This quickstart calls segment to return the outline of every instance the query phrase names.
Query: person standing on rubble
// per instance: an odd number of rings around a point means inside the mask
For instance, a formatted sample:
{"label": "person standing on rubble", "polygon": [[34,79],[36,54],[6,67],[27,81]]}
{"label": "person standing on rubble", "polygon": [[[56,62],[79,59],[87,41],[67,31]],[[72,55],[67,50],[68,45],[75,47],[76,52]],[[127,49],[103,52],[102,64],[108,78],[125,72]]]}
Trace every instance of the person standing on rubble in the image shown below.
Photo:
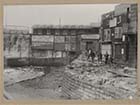
{"label": "person standing on rubble", "polygon": [[92,62],[94,62],[95,57],[95,53],[91,50],[91,54]]}
{"label": "person standing on rubble", "polygon": [[101,62],[102,62],[102,55],[101,51],[98,55],[98,61]]}
{"label": "person standing on rubble", "polygon": [[91,53],[92,51],[93,50],[89,49],[87,51],[87,60],[91,57]]}
{"label": "person standing on rubble", "polygon": [[92,58],[92,62],[94,62],[95,54],[92,50],[93,49],[89,49],[88,52],[88,58],[86,59],[89,59],[91,57]]}
{"label": "person standing on rubble", "polygon": [[108,62],[108,58],[109,56],[108,52],[106,52],[105,57],[105,64],[109,63]]}

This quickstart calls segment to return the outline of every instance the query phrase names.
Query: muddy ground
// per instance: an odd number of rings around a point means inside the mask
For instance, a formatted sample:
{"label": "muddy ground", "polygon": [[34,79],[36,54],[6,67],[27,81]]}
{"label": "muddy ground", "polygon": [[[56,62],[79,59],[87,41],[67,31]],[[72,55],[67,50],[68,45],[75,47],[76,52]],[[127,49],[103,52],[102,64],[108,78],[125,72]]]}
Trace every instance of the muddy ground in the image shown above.
{"label": "muddy ground", "polygon": [[8,92],[14,100],[15,99],[22,99],[20,100],[29,99],[64,99],[64,97],[62,97],[61,92],[61,84],[62,84],[61,82],[63,78],[62,77],[64,69],[64,67],[51,67],[46,69],[45,75],[44,75],[40,77],[38,77],[34,79],[29,80],[25,80],[21,82],[16,83],[12,85],[6,86],[5,87],[6,92]]}

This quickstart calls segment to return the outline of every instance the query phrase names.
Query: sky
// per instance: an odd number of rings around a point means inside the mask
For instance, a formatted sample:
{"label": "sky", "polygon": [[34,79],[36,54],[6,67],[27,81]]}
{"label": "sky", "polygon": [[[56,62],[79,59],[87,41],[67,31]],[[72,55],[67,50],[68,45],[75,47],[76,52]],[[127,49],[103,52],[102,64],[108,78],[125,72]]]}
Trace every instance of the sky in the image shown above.
{"label": "sky", "polygon": [[36,24],[43,25],[57,25],[61,23],[61,25],[90,25],[91,23],[95,23],[100,22],[102,13],[103,14],[112,11],[117,4],[77,4],[72,4],[66,5],[67,4],[63,5],[15,5],[9,6],[11,5],[4,6],[3,24],[5,25],[9,25],[24,26],[31,27]]}

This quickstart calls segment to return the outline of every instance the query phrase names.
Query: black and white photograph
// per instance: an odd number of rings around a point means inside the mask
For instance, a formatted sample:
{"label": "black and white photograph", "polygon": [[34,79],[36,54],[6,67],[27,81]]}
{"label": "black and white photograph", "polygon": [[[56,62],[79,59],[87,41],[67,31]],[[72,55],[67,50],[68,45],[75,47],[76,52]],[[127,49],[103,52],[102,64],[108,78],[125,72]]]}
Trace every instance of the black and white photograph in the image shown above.
{"label": "black and white photograph", "polygon": [[120,4],[59,4],[37,5],[4,5],[3,8],[3,60],[4,71],[3,69],[4,90],[3,95],[5,99],[10,100],[94,100],[127,99],[137,99],[137,55],[138,21],[138,4],[134,3],[122,3]]}

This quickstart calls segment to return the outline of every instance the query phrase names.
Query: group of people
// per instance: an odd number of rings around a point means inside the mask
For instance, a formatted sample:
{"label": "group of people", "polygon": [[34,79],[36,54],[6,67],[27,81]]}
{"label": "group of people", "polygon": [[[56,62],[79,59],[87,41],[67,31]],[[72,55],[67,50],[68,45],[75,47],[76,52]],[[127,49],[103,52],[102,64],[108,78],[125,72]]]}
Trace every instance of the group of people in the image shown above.
{"label": "group of people", "polygon": [[[93,63],[95,59],[96,56],[98,60],[98,62],[102,62],[103,61],[103,57],[102,53],[95,53],[92,49],[88,49],[87,52],[87,58],[89,61],[90,57]],[[113,59],[108,53],[107,51],[106,54],[104,56],[105,60],[105,64],[108,64],[109,60],[111,64],[112,62],[113,64]]]}

